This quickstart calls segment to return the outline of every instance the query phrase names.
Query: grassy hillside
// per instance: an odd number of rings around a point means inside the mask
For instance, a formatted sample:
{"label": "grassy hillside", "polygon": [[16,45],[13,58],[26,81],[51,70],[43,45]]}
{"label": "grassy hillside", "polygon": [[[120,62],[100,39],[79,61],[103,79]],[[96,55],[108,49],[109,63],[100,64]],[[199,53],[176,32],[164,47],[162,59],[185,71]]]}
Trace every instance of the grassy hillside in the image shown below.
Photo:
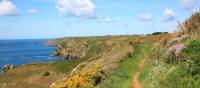
{"label": "grassy hillside", "polygon": [[[169,38],[167,43],[163,44],[162,44],[154,50],[158,53],[154,53],[154,56],[150,57],[153,58],[151,62],[146,68],[149,68],[144,70],[142,75],[140,76],[140,80],[142,81],[145,88],[199,88],[200,84],[200,52],[200,42],[199,38],[200,32],[199,34],[200,26],[200,12],[196,12],[184,22],[178,25],[180,26],[178,27],[180,31],[176,32]],[[163,42],[164,41],[160,42],[163,43]]]}
{"label": "grassy hillside", "polygon": [[138,64],[141,60],[145,58],[143,65],[145,65],[140,69],[139,80],[144,88],[199,88],[200,84],[200,42],[199,38],[200,32],[200,12],[197,11],[183,23],[180,23],[178,27],[179,31],[172,33],[165,33],[157,32],[152,35],[148,35],[116,36],[88,37],[84,37],[62,38],[54,40],[49,41],[45,44],[56,46],[55,56],[63,57],[66,61],[61,62],[37,63],[29,64],[21,66],[15,69],[9,71],[0,76],[0,88],[30,88],[49,88],[47,87],[56,88],[132,88],[133,83],[132,82],[133,74],[138,71]]}
{"label": "grassy hillside", "polygon": [[[129,62],[129,67],[131,64],[128,58],[133,57],[139,59],[134,53],[139,52],[135,48],[141,44],[151,44],[157,41],[163,36],[167,35],[166,33],[165,35],[149,36],[114,36],[92,37],[85,37],[81,38],[77,37],[73,38],[64,38],[53,40],[48,42],[48,45],[53,45],[57,46],[57,50],[55,52],[56,55],[66,59],[66,61],[60,62],[38,63],[29,64],[21,66],[15,69],[9,71],[0,76],[0,88],[10,88],[14,87],[21,88],[26,88],[30,86],[33,88],[48,88],[52,83],[57,84],[62,79],[64,80],[64,84],[69,81],[66,79],[73,79],[84,73],[84,78],[79,77],[80,81],[72,81],[73,85],[78,86],[88,84],[87,86],[92,86],[94,87],[100,85],[100,82],[96,81],[100,78],[102,81],[108,77],[109,75],[120,67]],[[92,70],[97,72],[93,74],[88,73]],[[41,75],[46,72],[50,74],[47,76]],[[134,64],[133,67],[130,71],[134,71]],[[96,66],[99,68],[92,68]],[[127,69],[120,69],[125,71]],[[130,78],[126,80],[131,80]],[[134,62],[135,64],[138,61]],[[86,84],[79,84],[84,83]],[[102,86],[104,83],[101,84]],[[89,81],[90,82],[84,82]],[[130,72],[129,75],[130,77]]]}
{"label": "grassy hillside", "polygon": [[[125,80],[131,80],[131,72],[134,71],[134,67],[135,69],[134,63],[136,64],[137,63],[137,59],[141,59],[138,57],[142,57],[142,50],[141,46],[146,45],[144,46],[153,44],[153,42],[158,41],[160,37],[165,35],[158,35],[156,36],[112,36],[93,38],[73,38],[69,41],[74,41],[79,40],[79,42],[85,42],[83,43],[79,43],[75,45],[69,43],[72,43],[70,42],[65,42],[65,45],[73,45],[73,47],[77,46],[75,47],[82,46],[78,44],[84,44],[88,47],[87,48],[88,51],[84,52],[85,56],[81,58],[78,56],[79,59],[83,59],[87,60],[83,62],[76,67],[71,73],[66,75],[63,79],[59,80],[53,84],[52,85],[53,88],[70,87],[75,88],[79,86],[86,87],[90,86],[91,87],[98,87],[104,85],[106,85],[106,81],[112,81],[108,79],[113,79],[111,76],[110,78],[111,74],[112,74],[117,76],[120,70],[124,71],[125,72],[124,76],[128,76],[130,77]],[[71,47],[67,46],[63,46],[67,48],[59,49],[55,52],[63,52],[65,49],[65,52],[70,52]],[[64,39],[54,40],[57,41],[66,41],[65,37]],[[87,72],[91,71],[91,70],[95,72],[96,73],[91,74]],[[133,68],[129,69],[127,69],[128,68],[133,64]],[[131,59],[133,55],[135,59],[129,60],[130,57]],[[126,74],[126,70],[130,70],[128,74]],[[99,67],[95,69],[94,68],[97,64]],[[122,78],[120,76],[119,81],[124,79]],[[62,43],[60,44],[55,44],[59,46],[63,44]],[[66,55],[62,54],[60,55],[64,56]],[[111,85],[109,86],[114,86],[115,84]],[[132,63],[130,62],[128,61],[132,61]],[[141,55],[138,54],[141,53]],[[123,69],[118,69],[121,68]]]}

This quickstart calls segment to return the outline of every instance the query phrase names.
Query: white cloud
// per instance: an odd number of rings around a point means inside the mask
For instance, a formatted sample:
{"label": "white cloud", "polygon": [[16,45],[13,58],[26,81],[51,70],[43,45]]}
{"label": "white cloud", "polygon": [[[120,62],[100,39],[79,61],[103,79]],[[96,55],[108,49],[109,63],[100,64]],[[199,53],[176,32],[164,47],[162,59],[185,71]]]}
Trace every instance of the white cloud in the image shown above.
{"label": "white cloud", "polygon": [[139,17],[140,21],[152,21],[153,19],[151,15],[151,13],[147,13],[143,14],[140,14]]}
{"label": "white cloud", "polygon": [[94,16],[95,6],[92,2],[91,0],[58,0],[57,4],[56,6],[58,10],[60,13],[60,15],[65,16],[70,16],[81,17],[86,18]]}
{"label": "white cloud", "polygon": [[39,11],[37,9],[31,8],[33,9],[29,9],[27,12],[31,14],[35,14]]}
{"label": "white cloud", "polygon": [[107,17],[103,20],[106,22],[111,22],[113,20],[109,17]]}
{"label": "white cloud", "polygon": [[0,2],[0,16],[11,16],[18,15],[17,9],[15,5],[9,0],[2,0],[4,1]]}
{"label": "white cloud", "polygon": [[176,16],[176,14],[170,9],[165,9],[164,14],[164,20],[167,21],[171,21],[175,20]]}
{"label": "white cloud", "polygon": [[196,1],[197,0],[180,0],[181,4],[181,7],[187,10],[189,10],[194,9],[196,4],[195,5]]}

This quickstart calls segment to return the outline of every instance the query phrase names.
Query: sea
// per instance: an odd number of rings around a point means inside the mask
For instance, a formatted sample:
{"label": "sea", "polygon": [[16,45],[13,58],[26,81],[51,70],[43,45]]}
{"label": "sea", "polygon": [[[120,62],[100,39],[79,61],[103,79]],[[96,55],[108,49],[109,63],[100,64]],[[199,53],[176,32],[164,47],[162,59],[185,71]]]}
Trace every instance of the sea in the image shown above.
{"label": "sea", "polygon": [[51,46],[45,46],[43,43],[49,40],[47,39],[25,39],[23,40],[0,40],[0,69],[2,69],[5,64],[13,64],[17,66],[19,66],[23,64],[33,63],[38,62],[48,62],[61,61],[64,59],[58,58],[53,56],[53,53],[55,49],[55,47]]}

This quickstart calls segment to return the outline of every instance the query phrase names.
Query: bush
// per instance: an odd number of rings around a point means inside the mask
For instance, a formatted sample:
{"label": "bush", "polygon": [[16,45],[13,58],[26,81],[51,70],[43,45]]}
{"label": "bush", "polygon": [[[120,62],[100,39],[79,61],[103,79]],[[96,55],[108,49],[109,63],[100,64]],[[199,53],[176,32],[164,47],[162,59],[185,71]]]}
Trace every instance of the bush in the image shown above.
{"label": "bush", "polygon": [[188,61],[186,65],[184,65],[188,67],[186,69],[187,73],[188,73],[192,76],[196,76],[194,75],[200,74],[200,62],[198,58],[193,58],[193,60]]}
{"label": "bush", "polygon": [[151,34],[153,35],[157,35],[164,34],[168,34],[168,32],[155,32]]}
{"label": "bush", "polygon": [[40,75],[43,76],[49,76],[51,74],[47,71],[42,72]]}
{"label": "bush", "polygon": [[188,73],[192,75],[193,76],[199,74],[200,74],[200,41],[198,40],[194,40],[190,42],[189,42],[186,47],[187,48],[184,48],[181,54],[182,54],[183,58],[187,58],[188,60],[185,64],[187,65],[183,65],[187,67],[184,67],[187,72]]}
{"label": "bush", "polygon": [[170,64],[174,64],[176,61],[176,56],[175,52],[170,52],[170,53],[166,58],[165,57],[163,61],[166,63]]}
{"label": "bush", "polygon": [[186,57],[195,58],[200,56],[200,41],[199,40],[197,41],[198,40],[194,40],[190,42],[189,43],[186,47],[187,48],[184,48],[182,52],[182,56]]}

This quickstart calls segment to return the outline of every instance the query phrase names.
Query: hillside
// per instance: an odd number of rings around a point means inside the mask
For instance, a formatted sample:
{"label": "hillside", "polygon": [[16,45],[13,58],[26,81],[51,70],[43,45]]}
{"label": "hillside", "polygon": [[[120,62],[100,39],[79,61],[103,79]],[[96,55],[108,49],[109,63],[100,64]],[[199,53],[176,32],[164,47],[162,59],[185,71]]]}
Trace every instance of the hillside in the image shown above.
{"label": "hillside", "polygon": [[[135,83],[131,84],[132,74],[138,71],[137,64],[141,59],[145,58],[143,62],[144,66],[143,67],[139,66],[139,79],[144,87],[151,88],[149,87],[156,88],[174,88],[172,87],[179,88],[198,88],[200,84],[199,67],[199,59],[200,44],[199,40],[200,20],[200,12],[198,11],[193,13],[191,17],[187,18],[185,22],[178,24],[178,31],[171,34],[160,33],[152,36],[143,36],[131,37],[127,38],[120,36],[115,38],[120,42],[114,47],[114,51],[110,50],[111,51],[106,51],[107,55],[102,54],[104,57],[94,59],[86,63],[80,67],[78,67],[65,77],[59,80],[51,85],[52,88],[60,88],[65,87],[69,88],[84,87],[88,88],[88,87],[95,87],[106,88],[104,87],[113,88],[131,88],[131,85],[136,85]],[[109,42],[116,41],[114,37],[111,41],[110,39]],[[121,45],[121,48],[117,48],[118,45]],[[63,52],[61,48],[61,51],[58,50],[57,52]],[[130,51],[124,51],[128,49]],[[69,44],[63,44],[66,45],[71,45]],[[93,74],[89,71],[94,72]],[[113,54],[109,52],[114,52]],[[85,41],[87,41],[86,37]],[[85,43],[87,46],[87,42]],[[80,57],[83,55],[79,55]],[[117,56],[113,58],[113,56]]]}
{"label": "hillside", "polygon": [[[80,37],[62,38],[48,41],[45,45],[52,45],[58,47],[55,51],[54,55],[65,59],[65,61],[61,62],[35,63],[24,65],[17,68],[9,71],[0,76],[0,88],[44,88],[49,88],[47,87],[56,88],[132,88],[133,86],[136,88],[144,87],[145,88],[198,88],[200,85],[200,59],[199,61],[200,53],[200,12],[198,11],[194,13],[185,22],[181,23],[177,26],[178,31],[173,33],[155,33],[152,35],[135,35],[113,36],[91,37]],[[139,87],[134,85],[140,85]]]}
{"label": "hillside", "polygon": [[[59,79],[63,79],[64,81],[69,82],[67,79],[74,80],[75,84],[71,84],[74,86],[80,86],[92,83],[96,81],[100,78],[101,80],[110,77],[110,75],[115,73],[115,70],[119,70],[120,64],[122,65],[128,63],[130,67],[133,63],[130,63],[128,58],[132,58],[132,57],[139,59],[137,55],[134,57],[134,52],[138,52],[136,48],[142,46],[146,47],[152,44],[164,35],[150,36],[131,36],[111,36],[97,37],[69,38],[65,38],[54,40],[48,42],[49,45],[55,45],[59,48],[55,51],[55,55],[62,57],[66,59],[66,61],[62,62],[37,63],[30,64],[21,66],[15,69],[9,71],[0,76],[0,86],[7,88],[16,86],[21,87],[25,87],[31,86],[31,88],[45,88],[51,86],[49,85]],[[51,74],[48,76],[41,76],[41,74],[46,71]],[[62,84],[59,80],[53,85],[64,85],[65,83]],[[133,67],[128,74],[132,74],[132,70],[134,70],[134,65]],[[135,60],[130,59],[131,62]],[[124,67],[122,70],[126,71]],[[41,85],[40,82],[44,82]],[[95,73],[91,73],[91,71],[94,72]],[[105,83],[101,85],[106,85]],[[80,77],[78,76],[83,75]],[[77,80],[74,79],[79,79]]]}
{"label": "hillside", "polygon": [[200,42],[199,38],[200,32],[199,33],[200,27],[200,12],[198,11],[194,13],[193,12],[192,16],[185,20],[185,22],[179,24],[178,27],[179,31],[176,32],[172,35],[167,37],[162,40],[161,41],[159,45],[154,49],[154,53],[151,54],[149,59],[150,59],[144,68],[145,68],[139,78],[145,88],[199,88],[200,84],[200,58],[199,60],[200,52]]}
{"label": "hillside", "polygon": [[[131,58],[134,51],[134,48],[144,43],[151,44],[159,38],[161,36],[148,36],[150,37],[142,36],[109,36],[105,37],[87,38],[71,38],[65,39],[67,38],[56,40],[54,41],[67,41],[61,43],[55,44],[58,46],[62,46],[63,47],[57,49],[56,54],[58,53],[65,58],[67,57],[71,57],[75,56],[79,58],[81,60],[83,60],[71,73],[66,75],[66,77],[61,80],[57,81],[56,83],[52,84],[52,87],[56,87],[57,88],[66,86],[71,87],[75,87],[87,85],[88,86],[94,86],[98,84],[94,82],[96,82],[101,81],[106,78],[110,76],[111,75],[107,76],[107,75],[113,73],[112,71],[117,70],[115,69],[119,67],[119,63],[121,63],[128,58]],[[87,51],[83,52],[82,51],[81,49],[86,49],[84,48],[80,48],[80,46],[82,46],[85,45]],[[67,54],[62,54],[62,52],[67,52]],[[74,48],[79,49],[81,50],[74,50]],[[72,49],[70,45],[74,46],[73,47]],[[68,59],[74,59],[72,58],[67,58]],[[75,52],[76,55],[74,55],[74,51]],[[91,71],[95,73],[90,73]],[[66,45],[64,46],[61,45]]]}

